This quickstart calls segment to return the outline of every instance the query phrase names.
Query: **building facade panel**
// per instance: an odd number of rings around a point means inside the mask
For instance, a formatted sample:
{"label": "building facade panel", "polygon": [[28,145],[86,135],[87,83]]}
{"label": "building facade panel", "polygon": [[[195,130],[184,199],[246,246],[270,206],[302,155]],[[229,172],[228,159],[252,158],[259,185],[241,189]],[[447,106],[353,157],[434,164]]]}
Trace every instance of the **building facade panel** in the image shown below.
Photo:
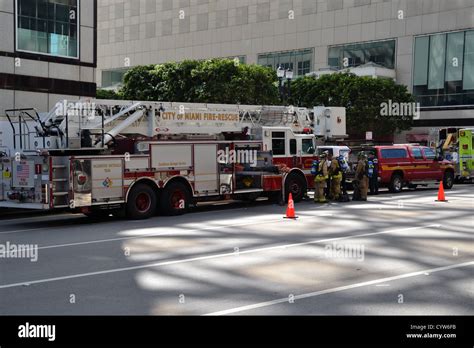
{"label": "building facade panel", "polygon": [[40,112],[48,111],[56,102],[57,95],[66,92],[70,98],[75,99],[85,96],[95,96],[96,42],[97,15],[96,14],[97,0],[0,0],[0,31],[2,35],[0,41],[0,117],[4,117],[4,110],[23,107],[34,107]]}

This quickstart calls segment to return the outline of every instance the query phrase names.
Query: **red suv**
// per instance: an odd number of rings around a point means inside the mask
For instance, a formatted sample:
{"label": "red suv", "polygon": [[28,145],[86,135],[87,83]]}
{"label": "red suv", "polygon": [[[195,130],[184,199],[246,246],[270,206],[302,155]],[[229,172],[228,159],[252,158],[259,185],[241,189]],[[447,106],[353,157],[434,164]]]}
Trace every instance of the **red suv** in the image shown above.
{"label": "red suv", "polygon": [[411,188],[415,188],[418,186],[425,186],[443,181],[444,188],[449,189],[453,187],[455,177],[453,164],[450,161],[438,159],[434,150],[428,147],[415,145],[394,145],[390,146],[383,146],[363,147],[359,149],[352,148],[350,159],[351,164],[356,163],[358,152],[362,151],[369,155],[370,153],[375,154],[378,160],[378,169],[379,185],[388,187],[390,191],[396,193],[401,192],[404,186]]}

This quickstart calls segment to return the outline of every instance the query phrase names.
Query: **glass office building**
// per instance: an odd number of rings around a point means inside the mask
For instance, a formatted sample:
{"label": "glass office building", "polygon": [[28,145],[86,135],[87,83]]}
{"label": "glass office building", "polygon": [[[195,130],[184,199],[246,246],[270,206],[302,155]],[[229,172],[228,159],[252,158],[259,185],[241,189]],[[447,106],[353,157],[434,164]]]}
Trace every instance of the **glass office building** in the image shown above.
{"label": "glass office building", "polygon": [[454,107],[474,105],[474,30],[468,30],[415,37],[413,92],[423,107]]}

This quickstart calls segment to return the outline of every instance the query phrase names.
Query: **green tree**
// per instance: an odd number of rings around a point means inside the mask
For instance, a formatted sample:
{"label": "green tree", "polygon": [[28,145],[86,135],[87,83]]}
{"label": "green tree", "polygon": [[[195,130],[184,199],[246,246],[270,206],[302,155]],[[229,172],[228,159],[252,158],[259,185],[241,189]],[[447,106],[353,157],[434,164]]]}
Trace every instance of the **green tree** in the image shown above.
{"label": "green tree", "polygon": [[408,91],[406,86],[396,84],[393,80],[368,77],[359,77],[353,74],[345,73],[323,75],[319,78],[306,76],[293,80],[291,102],[295,105],[306,107],[323,106],[342,106],[347,108],[347,125],[349,136],[360,136],[367,130],[373,131],[376,136],[383,136],[392,135],[397,131],[410,129],[413,124],[413,115],[391,116],[383,116],[381,112],[383,103],[412,103],[416,100]]}
{"label": "green tree", "polygon": [[129,100],[133,100],[150,101],[155,100],[151,97],[156,94],[161,87],[156,73],[153,73],[155,69],[155,65],[147,65],[145,66],[137,66],[127,71],[124,77],[124,85],[120,91],[124,99]]}
{"label": "green tree", "polygon": [[162,101],[240,104],[278,104],[277,75],[272,69],[256,65],[241,64],[229,59],[212,59],[200,61],[187,60],[177,63],[169,63],[157,65],[140,66],[132,68],[125,74],[123,87],[121,93],[125,99],[152,101],[153,100]]}
{"label": "green tree", "polygon": [[97,89],[96,94],[96,98],[99,99],[114,100],[118,100],[122,99],[122,96],[118,92],[111,90]]}

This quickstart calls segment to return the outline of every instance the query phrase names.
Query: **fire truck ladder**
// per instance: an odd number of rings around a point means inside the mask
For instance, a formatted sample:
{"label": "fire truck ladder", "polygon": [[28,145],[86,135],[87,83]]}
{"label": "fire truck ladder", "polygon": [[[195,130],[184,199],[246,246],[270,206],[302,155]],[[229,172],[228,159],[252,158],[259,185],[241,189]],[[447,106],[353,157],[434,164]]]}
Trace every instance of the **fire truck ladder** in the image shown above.
{"label": "fire truck ladder", "polygon": [[[280,106],[227,105],[213,104],[127,101],[113,100],[83,99],[75,102],[64,101],[59,103],[43,118],[37,120],[40,125],[37,129],[39,135],[54,134],[60,137],[60,148],[68,149],[70,145],[70,139],[75,138],[77,143],[80,139],[82,149],[92,148],[103,149],[119,135],[137,135],[154,139],[169,135],[215,135],[225,133],[242,133],[245,128],[252,130],[266,126],[285,126],[292,127],[295,132],[303,132],[304,129],[313,127],[309,109]],[[224,121],[210,117],[209,119],[192,118],[197,115],[221,115],[235,117],[234,121]]]}
{"label": "fire truck ladder", "polygon": [[[106,116],[104,124],[112,129],[117,126],[121,128],[119,133],[126,134],[140,134],[151,137],[172,132],[171,128],[182,134],[214,134],[224,132],[241,132],[244,127],[254,128],[265,126],[288,126],[293,128],[297,131],[312,127],[311,110],[300,108],[280,106],[237,105],[191,103],[151,102],[133,102],[110,100],[95,100],[98,109],[102,110]],[[238,121],[229,123],[216,121],[211,128],[210,123],[202,120],[190,121],[185,121],[177,119],[173,120],[165,119],[169,113],[176,115],[191,115],[195,113],[210,113],[233,114],[238,115]],[[127,119],[133,112],[138,110],[144,111],[142,115],[136,115]],[[113,134],[117,133],[114,129]]]}

